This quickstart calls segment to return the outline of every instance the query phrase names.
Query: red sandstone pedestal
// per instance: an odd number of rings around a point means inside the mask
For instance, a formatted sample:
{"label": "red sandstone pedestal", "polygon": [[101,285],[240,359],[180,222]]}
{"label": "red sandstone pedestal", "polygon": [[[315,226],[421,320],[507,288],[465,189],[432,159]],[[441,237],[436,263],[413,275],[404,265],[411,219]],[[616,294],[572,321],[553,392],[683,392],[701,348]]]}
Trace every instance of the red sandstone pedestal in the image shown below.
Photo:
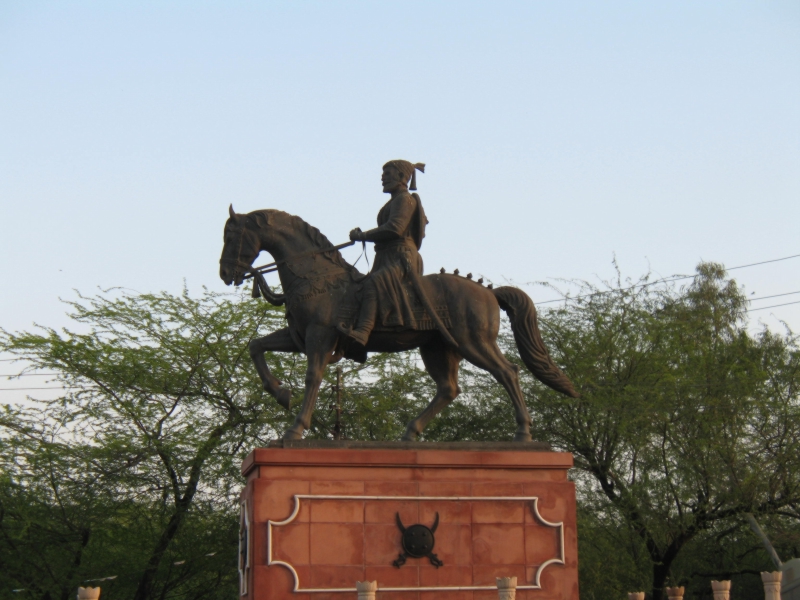
{"label": "red sandstone pedestal", "polygon": [[[495,577],[518,577],[517,600],[578,600],[576,509],[574,484],[566,479],[573,462],[571,454],[546,451],[542,445],[471,443],[438,444],[296,442],[252,451],[242,466],[248,484],[242,494],[241,595],[248,600],[356,600],[356,581],[378,581],[377,600],[496,600]],[[437,568],[428,557],[410,558],[399,568],[392,564],[403,551],[397,515],[406,528],[418,523],[432,529],[438,515],[433,552],[443,565]]]}

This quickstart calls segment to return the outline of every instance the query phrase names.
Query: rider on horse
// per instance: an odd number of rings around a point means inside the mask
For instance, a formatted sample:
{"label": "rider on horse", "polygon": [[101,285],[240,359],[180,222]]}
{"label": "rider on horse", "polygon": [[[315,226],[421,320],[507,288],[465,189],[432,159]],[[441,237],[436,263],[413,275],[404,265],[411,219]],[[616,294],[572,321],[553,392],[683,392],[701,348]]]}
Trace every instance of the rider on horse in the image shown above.
{"label": "rider on horse", "polygon": [[352,241],[370,241],[375,243],[375,257],[372,271],[364,281],[361,306],[354,328],[342,322],[336,328],[355,343],[365,347],[376,322],[383,326],[401,329],[416,329],[413,307],[414,295],[408,284],[409,277],[423,275],[423,261],[419,253],[427,220],[418,194],[411,194],[409,190],[416,190],[416,170],[424,172],[424,163],[413,164],[404,160],[391,160],[384,165],[382,179],[384,193],[391,193],[391,198],[378,213],[378,227],[364,232],[358,227],[349,232]]}

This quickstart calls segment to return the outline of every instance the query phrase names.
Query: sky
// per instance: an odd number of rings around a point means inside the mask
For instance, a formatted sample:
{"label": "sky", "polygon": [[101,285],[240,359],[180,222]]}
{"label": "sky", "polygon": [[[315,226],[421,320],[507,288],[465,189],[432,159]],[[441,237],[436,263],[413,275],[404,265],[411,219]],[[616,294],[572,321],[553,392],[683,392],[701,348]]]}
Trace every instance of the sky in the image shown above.
{"label": "sky", "polygon": [[[62,300],[116,286],[138,291],[226,290],[217,273],[229,203],[239,212],[274,207],[303,217],[335,243],[345,242],[352,227],[371,228],[384,201],[380,181],[382,163],[395,157],[428,164],[417,185],[430,222],[422,251],[427,273],[444,268],[522,286],[539,303],[558,296],[535,282],[613,279],[615,260],[624,276],[690,274],[701,259],[733,267],[800,254],[800,1],[657,2],[350,1],[224,2],[49,2],[2,0],[0,8],[0,328],[29,331],[35,323],[60,328],[70,323]],[[800,257],[730,272],[753,298],[800,292]],[[800,329],[800,303],[750,312],[754,327]],[[753,301],[751,309],[800,300],[798,294]]]}

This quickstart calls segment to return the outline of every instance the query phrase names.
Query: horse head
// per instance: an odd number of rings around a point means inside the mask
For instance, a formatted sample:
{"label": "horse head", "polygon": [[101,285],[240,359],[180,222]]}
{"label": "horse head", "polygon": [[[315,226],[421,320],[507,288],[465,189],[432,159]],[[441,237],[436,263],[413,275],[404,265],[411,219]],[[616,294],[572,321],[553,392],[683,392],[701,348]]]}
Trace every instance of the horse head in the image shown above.
{"label": "horse head", "polygon": [[240,285],[248,273],[253,269],[252,264],[261,251],[269,252],[278,263],[290,265],[286,271],[279,272],[283,286],[289,285],[292,281],[284,281],[284,277],[311,277],[319,267],[316,258],[330,261],[340,268],[342,276],[346,273],[357,272],[355,268],[347,263],[339,252],[321,232],[298,217],[275,209],[258,210],[247,214],[236,214],[231,205],[224,231],[224,243],[220,264],[220,278],[228,285]]}
{"label": "horse head", "polygon": [[220,261],[220,277],[226,285],[239,285],[243,282],[245,274],[250,271],[253,262],[262,250],[260,232],[266,223],[260,222],[267,219],[260,210],[249,214],[237,214],[231,205],[229,209],[229,216],[224,229],[224,244]]}

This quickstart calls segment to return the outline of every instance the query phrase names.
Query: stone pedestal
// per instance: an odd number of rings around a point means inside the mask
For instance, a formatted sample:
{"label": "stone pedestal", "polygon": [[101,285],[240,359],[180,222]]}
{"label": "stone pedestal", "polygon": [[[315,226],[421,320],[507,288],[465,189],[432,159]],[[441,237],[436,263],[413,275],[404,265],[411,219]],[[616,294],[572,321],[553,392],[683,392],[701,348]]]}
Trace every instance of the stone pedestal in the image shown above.
{"label": "stone pedestal", "polygon": [[242,467],[248,483],[242,494],[241,593],[248,600],[341,600],[357,598],[356,581],[378,582],[376,600],[497,600],[497,578],[517,577],[516,599],[578,600],[577,549],[575,490],[566,473],[573,463],[571,454],[549,452],[543,444],[417,443],[292,442],[251,452]]}

